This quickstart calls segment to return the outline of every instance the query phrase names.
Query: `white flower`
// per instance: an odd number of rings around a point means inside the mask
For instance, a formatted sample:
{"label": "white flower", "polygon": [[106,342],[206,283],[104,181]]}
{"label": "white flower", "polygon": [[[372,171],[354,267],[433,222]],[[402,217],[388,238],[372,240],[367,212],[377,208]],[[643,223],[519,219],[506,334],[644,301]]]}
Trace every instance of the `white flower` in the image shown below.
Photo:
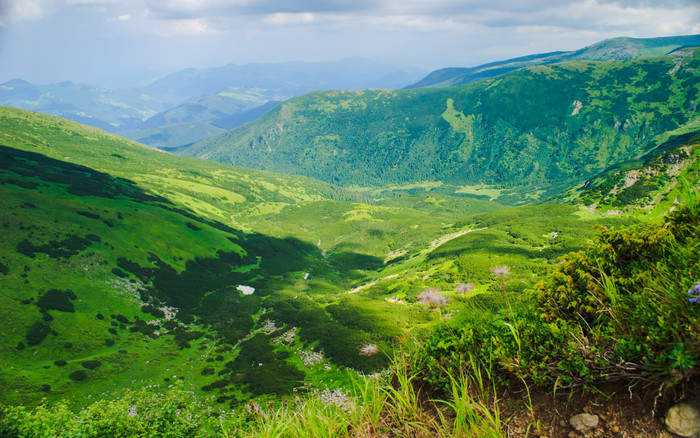
{"label": "white flower", "polygon": [[365,356],[372,356],[378,353],[379,349],[377,345],[375,344],[364,344],[360,350],[359,354]]}

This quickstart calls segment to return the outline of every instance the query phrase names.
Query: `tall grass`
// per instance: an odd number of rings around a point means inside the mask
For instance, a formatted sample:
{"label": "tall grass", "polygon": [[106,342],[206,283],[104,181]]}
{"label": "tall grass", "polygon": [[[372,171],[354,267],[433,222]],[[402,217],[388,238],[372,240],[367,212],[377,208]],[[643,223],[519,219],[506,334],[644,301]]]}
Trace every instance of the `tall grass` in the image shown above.
{"label": "tall grass", "polygon": [[451,378],[451,392],[432,398],[411,371],[406,354],[397,356],[388,371],[378,376],[355,378],[351,391],[314,391],[286,402],[268,403],[265,407],[253,402],[233,412],[217,411],[196,401],[190,394],[176,387],[163,394],[145,392],[129,393],[117,400],[101,400],[77,412],[71,411],[66,404],[29,410],[22,408],[0,407],[0,437],[75,437],[107,435],[117,437],[143,437],[147,436],[241,438],[307,437],[320,438],[345,437],[349,438],[398,437],[504,437],[499,409],[493,396],[476,365],[470,373]]}

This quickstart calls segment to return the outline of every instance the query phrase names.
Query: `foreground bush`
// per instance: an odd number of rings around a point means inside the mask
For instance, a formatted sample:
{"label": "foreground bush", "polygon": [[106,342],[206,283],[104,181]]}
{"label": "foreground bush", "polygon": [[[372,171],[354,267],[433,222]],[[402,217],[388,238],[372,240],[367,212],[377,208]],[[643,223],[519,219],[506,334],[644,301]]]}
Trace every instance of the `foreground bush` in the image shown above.
{"label": "foreground bush", "polygon": [[473,360],[485,366],[499,379],[524,378],[539,383],[560,386],[590,385],[618,380],[647,379],[666,386],[700,375],[700,337],[696,334],[700,323],[700,303],[694,290],[700,278],[700,200],[697,193],[688,196],[688,202],[669,215],[662,224],[641,226],[624,230],[601,229],[594,246],[590,250],[569,254],[514,310],[513,315],[489,312],[475,304],[459,318],[444,323],[428,336],[415,356],[414,367],[426,381],[443,387],[449,384],[449,376],[460,372]]}

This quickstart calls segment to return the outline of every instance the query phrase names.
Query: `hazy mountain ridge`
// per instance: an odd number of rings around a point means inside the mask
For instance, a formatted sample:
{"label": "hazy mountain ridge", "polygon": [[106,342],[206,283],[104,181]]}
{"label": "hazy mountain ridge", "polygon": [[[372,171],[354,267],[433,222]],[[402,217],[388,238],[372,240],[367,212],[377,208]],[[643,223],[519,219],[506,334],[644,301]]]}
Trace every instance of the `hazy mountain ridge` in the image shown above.
{"label": "hazy mountain ridge", "polygon": [[20,79],[8,81],[0,86],[0,104],[51,114],[100,128],[157,147],[173,147],[185,145],[234,127],[253,119],[269,108],[269,104],[312,91],[323,89],[382,88],[401,88],[424,73],[418,69],[398,68],[360,58],[353,58],[332,62],[299,62],[237,65],[233,64],[215,68],[191,68],[167,75],[147,85],[129,89],[112,89],[68,82],[36,86]]}
{"label": "hazy mountain ridge", "polygon": [[629,60],[638,58],[664,55],[680,47],[700,45],[700,35],[666,37],[639,39],[622,37],[605,40],[575,51],[554,52],[525,56],[469,68],[450,67],[433,71],[420,81],[407,87],[407,89],[425,87],[443,87],[454,86],[494,77],[515,70],[536,65],[545,65],[554,63],[579,60],[592,61],[606,61]]}
{"label": "hazy mountain ridge", "polygon": [[698,49],[685,49],[670,55],[629,61],[589,62],[580,61],[527,68],[489,80],[451,88],[317,92],[286,101],[253,123],[181,149],[176,153],[221,161],[227,163],[308,176],[340,185],[374,187],[392,184],[400,186],[430,181],[452,186],[452,192],[474,192],[470,187],[483,185],[504,189],[499,198],[502,202],[523,202],[528,199],[507,189],[517,187],[530,187],[531,200],[551,195],[593,176],[612,164],[642,155],[655,146],[654,137],[693,121],[697,116],[695,102],[700,84],[696,71],[700,62]]}

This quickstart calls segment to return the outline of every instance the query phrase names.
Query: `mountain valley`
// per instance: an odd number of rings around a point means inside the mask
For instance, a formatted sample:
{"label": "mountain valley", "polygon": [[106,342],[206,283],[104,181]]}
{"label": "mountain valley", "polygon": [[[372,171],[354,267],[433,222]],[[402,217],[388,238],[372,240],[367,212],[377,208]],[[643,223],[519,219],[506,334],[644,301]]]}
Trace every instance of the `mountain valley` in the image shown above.
{"label": "mountain valley", "polygon": [[[172,425],[172,436],[293,436],[300,431],[316,436],[470,436],[460,426],[480,436],[501,436],[523,416],[526,430],[547,430],[535,417],[531,391],[566,404],[585,388],[595,393],[609,383],[666,407],[676,391],[695,391],[700,370],[700,306],[693,304],[693,288],[699,288],[700,148],[700,47],[681,47],[688,38],[638,41],[636,51],[609,58],[621,41],[604,42],[585,51],[529,58],[516,70],[474,81],[446,77],[411,89],[365,89],[368,81],[406,83],[406,75],[358,61],[340,63],[336,72],[302,84],[308,64],[277,65],[286,82],[264,76],[256,65],[182,71],[145,87],[142,94],[118,95],[67,82],[64,87],[92,108],[97,127],[84,125],[77,105],[69,118],[58,118],[50,101],[37,112],[11,107],[56,91],[17,81],[2,85],[0,115],[0,282],[0,436],[37,436],[121,433],[125,436],[166,435],[157,423]],[[358,89],[324,90],[318,87],[353,77]],[[252,88],[246,74],[262,81]]]}

